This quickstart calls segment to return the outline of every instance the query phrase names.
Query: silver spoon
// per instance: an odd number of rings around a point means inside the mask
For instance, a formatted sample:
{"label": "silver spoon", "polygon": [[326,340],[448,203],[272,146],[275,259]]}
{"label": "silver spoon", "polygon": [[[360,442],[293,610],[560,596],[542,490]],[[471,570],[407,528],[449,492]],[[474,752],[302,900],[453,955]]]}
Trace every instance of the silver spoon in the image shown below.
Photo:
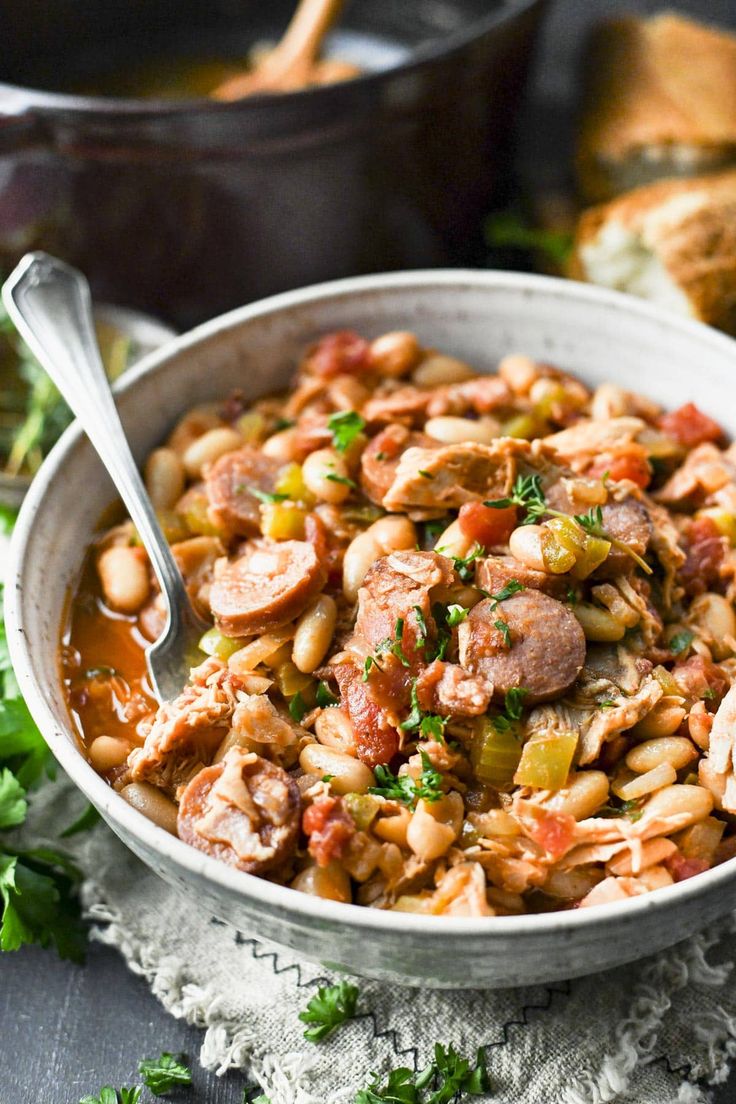
{"label": "silver spoon", "polygon": [[209,626],[193,609],[180,572],[164,536],[125,437],[96,340],[89,286],[84,276],[74,268],[43,252],[27,253],[2,287],[2,300],[19,333],[65,399],[109,473],[134,524],[156,573],[167,608],[167,623],[161,636],[145,652],[151,686],[159,701],[170,700],[180,693],[188,678],[189,669],[197,660],[197,642]]}

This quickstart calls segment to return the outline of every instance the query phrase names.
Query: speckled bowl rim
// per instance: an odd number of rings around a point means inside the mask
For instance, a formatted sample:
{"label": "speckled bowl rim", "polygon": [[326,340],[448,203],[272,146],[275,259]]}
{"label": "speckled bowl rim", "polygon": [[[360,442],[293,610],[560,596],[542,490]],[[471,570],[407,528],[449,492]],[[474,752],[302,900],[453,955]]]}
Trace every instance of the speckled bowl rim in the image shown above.
{"label": "speckled bowl rim", "polygon": [[[498,935],[592,932],[599,928],[608,930],[619,919],[631,920],[648,912],[660,912],[663,918],[679,904],[736,881],[736,858],[685,881],[629,899],[585,909],[516,916],[460,918],[385,911],[316,898],[234,869],[198,851],[159,828],[123,800],[93,769],[78,748],[72,725],[60,732],[38,683],[20,615],[23,562],[41,499],[60,476],[66,454],[83,435],[75,423],[67,429],[38,472],[21,510],[11,543],[5,593],[5,615],[9,648],[18,683],[34,719],[60,765],[93,804],[152,851],[160,854],[186,873],[202,876],[211,884],[280,913],[316,923],[323,921],[359,930],[363,934],[387,932],[401,936],[493,937]],[[115,391],[122,393],[134,388],[138,381],[179,353],[251,320],[331,298],[402,289],[454,288],[528,290],[554,300],[601,304],[629,316],[648,320],[698,340],[704,346],[733,357],[736,374],[736,342],[702,324],[678,316],[627,295],[568,280],[526,274],[458,269],[418,271],[350,278],[283,293],[234,310],[201,325],[141,360],[120,382]]]}

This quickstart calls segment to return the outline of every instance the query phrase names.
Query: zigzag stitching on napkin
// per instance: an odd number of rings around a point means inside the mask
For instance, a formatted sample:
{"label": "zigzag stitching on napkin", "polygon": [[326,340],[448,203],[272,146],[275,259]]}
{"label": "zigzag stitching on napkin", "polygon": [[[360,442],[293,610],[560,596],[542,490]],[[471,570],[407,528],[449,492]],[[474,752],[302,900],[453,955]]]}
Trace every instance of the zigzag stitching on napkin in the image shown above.
{"label": "zigzag stitching on napkin", "polygon": [[524,1005],[521,1010],[521,1019],[514,1019],[507,1021],[501,1025],[504,1039],[484,1044],[485,1050],[509,1045],[511,1029],[518,1027],[530,1027],[528,1012],[545,1012],[550,1010],[556,996],[570,997],[572,990],[572,984],[569,980],[561,983],[561,987],[550,986],[545,988],[546,998],[544,1003]]}
{"label": "zigzag stitching on napkin", "polygon": [[279,976],[295,970],[297,981],[297,987],[302,988],[314,985],[330,985],[330,979],[326,977],[319,977],[305,981],[302,977],[301,967],[299,963],[290,963],[284,966],[280,965],[278,952],[265,950],[258,954],[258,948],[264,946],[258,940],[244,936],[241,932],[236,931],[234,940],[237,946],[247,946],[253,958],[260,963],[265,963],[270,959],[270,965],[274,975]]}

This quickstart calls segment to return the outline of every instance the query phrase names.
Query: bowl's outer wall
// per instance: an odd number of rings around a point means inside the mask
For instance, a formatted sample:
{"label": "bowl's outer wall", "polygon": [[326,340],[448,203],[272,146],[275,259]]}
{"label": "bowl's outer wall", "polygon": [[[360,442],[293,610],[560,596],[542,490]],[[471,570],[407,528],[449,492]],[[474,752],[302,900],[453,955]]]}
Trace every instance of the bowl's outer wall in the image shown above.
{"label": "bowl's outer wall", "polygon": [[[363,80],[262,102],[192,104],[191,109],[127,113],[89,98],[80,110],[60,106],[50,96],[0,84],[0,265],[9,270],[27,249],[44,249],[79,267],[90,280],[94,296],[152,312],[183,328],[245,302],[287,289],[358,273],[456,263],[479,263],[482,257],[481,221],[508,182],[509,145],[544,0],[516,0],[494,26],[459,48],[413,67],[390,69]],[[65,40],[56,53],[62,59],[69,48]]]}
{"label": "bowl's outer wall", "polygon": [[[229,870],[166,835],[132,810],[94,773],[72,744],[57,665],[58,635],[68,589],[76,582],[85,546],[103,509],[113,496],[112,486],[89,446],[71,429],[55,449],[29,495],[17,527],[14,554],[18,582],[7,599],[12,652],[23,691],[55,754],[122,839],[161,875],[220,916],[307,955],[357,972],[410,984],[488,986],[539,983],[609,967],[669,945],[736,905],[736,874],[730,864],[675,887],[615,906],[544,917],[451,924],[441,919],[421,927],[421,938],[410,937],[412,919],[318,902]],[[504,353],[515,350],[565,366],[592,384],[610,379],[674,406],[692,398],[736,434],[736,407],[733,403],[736,346],[700,327],[688,326],[616,296],[557,281],[490,274],[447,274],[394,278],[395,287],[328,290],[323,297],[241,321],[239,311],[158,353],[121,388],[118,404],[137,458],[142,458],[191,404],[217,397],[238,386],[253,396],[286,383],[302,346],[324,331],[349,327],[369,336],[391,329],[413,328],[425,345],[440,347],[490,371]]]}

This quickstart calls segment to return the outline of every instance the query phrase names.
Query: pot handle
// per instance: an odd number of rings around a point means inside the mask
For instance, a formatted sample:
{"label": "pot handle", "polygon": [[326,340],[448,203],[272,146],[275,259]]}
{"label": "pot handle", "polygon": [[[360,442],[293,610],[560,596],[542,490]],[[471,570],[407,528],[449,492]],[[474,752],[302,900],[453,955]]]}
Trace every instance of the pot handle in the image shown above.
{"label": "pot handle", "polygon": [[24,96],[13,94],[12,90],[0,90],[0,156],[31,146],[42,144],[44,140],[43,126],[40,117],[31,111]]}

